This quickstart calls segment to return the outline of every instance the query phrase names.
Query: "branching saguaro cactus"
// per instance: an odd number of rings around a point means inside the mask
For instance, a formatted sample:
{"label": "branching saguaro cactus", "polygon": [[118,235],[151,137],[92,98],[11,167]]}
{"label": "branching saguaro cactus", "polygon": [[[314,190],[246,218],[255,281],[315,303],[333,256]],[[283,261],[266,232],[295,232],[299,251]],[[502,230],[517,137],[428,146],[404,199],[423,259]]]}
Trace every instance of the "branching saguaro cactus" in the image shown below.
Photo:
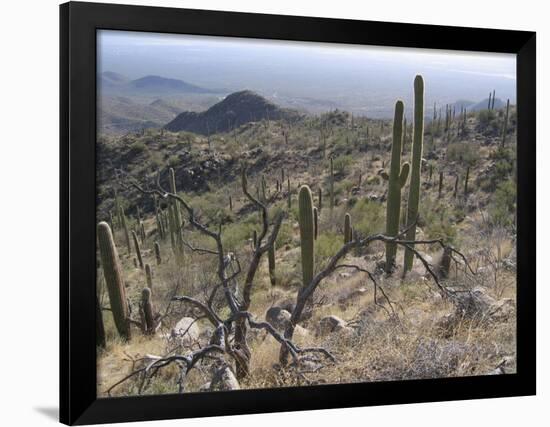
{"label": "branching saguaro cactus", "polygon": [[[404,105],[402,101],[398,100],[395,105],[393,132],[392,152],[390,166],[390,173],[388,179],[387,213],[386,218],[386,235],[393,237],[397,236],[399,229],[399,224],[401,208],[401,191],[407,180],[410,168],[409,163],[405,162],[402,166],[401,164],[403,115],[404,113]],[[388,242],[386,245],[386,272],[390,272],[395,262],[396,250],[396,244]]]}
{"label": "branching saguaro cactus", "polygon": [[298,205],[299,209],[299,217],[300,239],[303,285],[305,288],[312,281],[314,273],[314,225],[313,202],[310,188],[306,184],[300,188]]}
{"label": "branching saguaro cactus", "polygon": [[138,262],[140,268],[143,269],[144,267],[143,261],[141,253],[140,246],[137,235],[134,230],[133,232],[132,230],[132,236]]}
{"label": "branching saguaro cactus", "polygon": [[97,227],[97,233],[101,263],[108,292],[111,310],[116,328],[120,336],[126,340],[130,339],[131,335],[124,281],[122,273],[122,269],[110,226],[105,222],[100,222]]}
{"label": "branching saguaro cactus", "polygon": [[160,246],[158,242],[155,242],[154,244],[154,248],[156,259],[157,265],[159,265],[162,263],[162,259],[161,255]]}
{"label": "branching saguaro cactus", "polygon": [[349,243],[352,239],[352,232],[351,217],[349,213],[345,213],[344,224],[344,244],[345,244]]}
{"label": "branching saguaro cactus", "polygon": [[276,256],[275,242],[272,243],[274,244],[270,246],[268,250],[268,265],[270,281],[272,286],[276,286],[276,265],[275,254]]}
{"label": "branching saguaro cactus", "polygon": [[319,213],[322,209],[322,193],[322,189],[323,188],[319,187],[318,192],[318,207]]}
{"label": "branching saguaro cactus", "polygon": [[[411,179],[410,183],[407,210],[407,225],[409,228],[406,234],[406,239],[410,241],[415,240],[416,234],[416,224],[419,208],[420,192],[421,163],[423,147],[424,119],[424,83],[422,75],[416,75],[414,82],[414,122],[413,137],[412,158]],[[404,273],[412,269],[414,254],[409,248],[405,248]]]}

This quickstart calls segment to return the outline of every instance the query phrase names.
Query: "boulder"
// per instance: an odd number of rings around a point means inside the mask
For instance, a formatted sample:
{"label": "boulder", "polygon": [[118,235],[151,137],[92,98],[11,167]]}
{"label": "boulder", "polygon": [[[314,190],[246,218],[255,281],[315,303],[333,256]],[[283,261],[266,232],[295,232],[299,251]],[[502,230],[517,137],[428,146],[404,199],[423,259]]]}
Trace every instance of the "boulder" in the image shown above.
{"label": "boulder", "polygon": [[346,322],[337,316],[332,315],[322,318],[319,322],[318,329],[317,331],[319,336],[324,336],[335,333],[341,333],[345,335],[352,335],[354,332],[352,328],[348,327]]}
{"label": "boulder", "polygon": [[277,306],[273,306],[267,310],[265,317],[267,322],[270,324],[276,329],[280,331],[283,331],[289,323],[291,318],[291,314],[286,310],[282,308]]}
{"label": "boulder", "polygon": [[171,338],[178,341],[182,345],[187,347],[190,346],[198,340],[201,332],[200,328],[195,319],[188,317],[184,317],[179,320],[171,332]]}
{"label": "boulder", "polygon": [[223,366],[214,373],[212,380],[210,384],[210,391],[219,391],[238,390],[240,389],[240,385],[231,369],[227,366]]}

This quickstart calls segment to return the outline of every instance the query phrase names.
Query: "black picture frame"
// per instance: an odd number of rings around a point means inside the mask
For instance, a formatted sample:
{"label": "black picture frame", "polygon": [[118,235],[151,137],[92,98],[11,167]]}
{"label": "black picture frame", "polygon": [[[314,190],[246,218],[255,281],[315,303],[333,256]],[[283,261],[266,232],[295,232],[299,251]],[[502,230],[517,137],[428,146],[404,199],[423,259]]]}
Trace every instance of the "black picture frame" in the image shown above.
{"label": "black picture frame", "polygon": [[[532,32],[303,17],[74,2],[60,5],[60,278],[60,421],[67,424],[88,424],[298,410],[532,395],[536,393],[535,366],[535,224],[536,34]],[[95,144],[96,138],[96,33],[97,29],[105,29],[271,39],[506,53],[517,54],[518,220],[517,247],[517,374],[332,385],[209,393],[97,399],[96,393],[95,302],[96,250]]]}

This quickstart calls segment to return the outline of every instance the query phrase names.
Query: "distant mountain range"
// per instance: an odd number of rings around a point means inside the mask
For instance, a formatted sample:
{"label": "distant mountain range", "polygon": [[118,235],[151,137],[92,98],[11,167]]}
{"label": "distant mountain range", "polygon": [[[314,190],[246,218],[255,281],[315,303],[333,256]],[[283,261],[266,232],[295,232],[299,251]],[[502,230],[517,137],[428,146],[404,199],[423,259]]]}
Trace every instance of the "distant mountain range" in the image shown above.
{"label": "distant mountain range", "polygon": [[172,94],[211,94],[228,92],[223,89],[211,89],[205,88],[177,79],[168,78],[155,75],[149,75],[133,80],[115,72],[107,71],[98,74],[98,83],[100,90],[104,90],[110,92],[125,92],[137,95],[158,94],[158,95],[167,93]]}
{"label": "distant mountain range", "polygon": [[283,119],[292,121],[298,119],[301,115],[298,111],[290,109],[281,108],[254,92],[247,90],[230,94],[222,101],[214,105],[204,112],[182,112],[164,127],[171,131],[188,131],[205,135],[214,133],[227,131],[249,122],[263,120],[261,119],[279,120]]}

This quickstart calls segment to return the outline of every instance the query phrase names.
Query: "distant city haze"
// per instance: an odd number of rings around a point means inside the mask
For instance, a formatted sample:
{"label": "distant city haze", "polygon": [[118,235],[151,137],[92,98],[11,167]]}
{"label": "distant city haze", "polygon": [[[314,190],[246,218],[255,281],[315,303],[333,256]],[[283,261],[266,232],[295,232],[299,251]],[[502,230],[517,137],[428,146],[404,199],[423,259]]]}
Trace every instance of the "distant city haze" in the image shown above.
{"label": "distant city haze", "polygon": [[[311,113],[320,113],[336,108],[375,118],[391,117],[395,101],[400,98],[405,102],[406,114],[410,116],[413,96],[413,79],[416,74],[422,74],[425,81],[426,116],[430,116],[435,101],[439,109],[443,105],[463,102],[478,103],[488,98],[490,92],[495,90],[497,100],[516,102],[516,55],[489,53],[461,52],[434,50],[283,41],[112,31],[103,30],[98,32],[98,73],[113,72],[132,80],[148,76],[157,76],[174,79],[218,93],[216,97],[204,95],[207,100],[201,105],[196,94],[191,97],[195,102],[190,109],[199,110],[205,108],[232,92],[249,89],[284,107],[290,107]],[[179,95],[177,105],[186,108],[185,95]],[[102,87],[100,96],[108,97],[114,93]],[[146,102],[163,97],[153,92]],[[126,97],[132,98],[133,93],[126,93]]]}

